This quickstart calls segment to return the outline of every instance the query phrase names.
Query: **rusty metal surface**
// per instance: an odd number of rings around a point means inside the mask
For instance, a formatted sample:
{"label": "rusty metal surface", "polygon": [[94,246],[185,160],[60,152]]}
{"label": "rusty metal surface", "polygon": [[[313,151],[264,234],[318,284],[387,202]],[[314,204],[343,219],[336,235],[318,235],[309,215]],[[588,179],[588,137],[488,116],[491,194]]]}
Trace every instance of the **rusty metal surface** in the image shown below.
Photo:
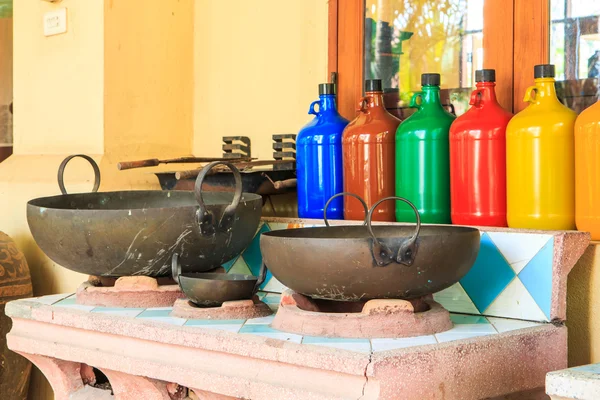
{"label": "rusty metal surface", "polygon": [[[261,195],[268,195],[284,193],[288,191],[294,191],[295,187],[292,188],[288,187],[277,189],[271,181],[276,182],[286,181],[296,177],[295,170],[282,170],[278,171],[266,170],[257,170],[255,171],[241,171],[243,192],[260,194]],[[156,175],[163,190],[193,190],[195,180],[197,175],[195,172],[193,178],[179,179],[176,178],[176,172],[155,172]],[[228,172],[220,172],[215,174],[207,176],[203,184],[203,191],[233,191],[234,183],[234,178],[232,174]]]}
{"label": "rusty metal surface", "polygon": [[[373,241],[366,226],[344,226],[292,229],[267,232],[261,235],[260,244],[263,260],[268,268],[279,281],[294,291],[318,299],[345,301],[359,301],[388,298],[409,299],[428,295],[449,287],[460,280],[471,268],[479,252],[480,236],[478,229],[458,226],[422,225],[417,241],[418,252],[411,266],[393,262],[385,266],[377,266],[371,250]],[[415,226],[372,226],[373,234],[394,253],[415,234]]]}
{"label": "rusty metal surface", "polygon": [[[262,200],[259,195],[241,192],[241,179],[238,172],[234,174],[237,185],[235,192],[205,193],[182,191],[130,191],[72,194],[40,198],[29,201],[27,205],[27,219],[33,237],[42,250],[56,263],[69,269],[89,275],[102,276],[132,276],[141,275],[158,277],[171,274],[171,256],[177,252],[186,271],[199,272],[211,270],[232,259],[250,243],[257,229],[261,216]],[[61,163],[61,171],[72,156]],[[203,185],[199,175],[197,189]],[[208,169],[219,163],[208,164]]]}
{"label": "rusty metal surface", "polygon": [[[129,191],[115,192],[73,194],[35,199],[27,203],[27,218],[33,237],[42,250],[56,263],[69,269],[89,275],[102,276],[133,276],[138,275],[161,276],[170,274],[171,255],[177,251],[186,270],[198,272],[211,270],[234,257],[250,243],[260,221],[262,202],[260,195],[244,194],[238,208],[231,232],[217,232],[208,238],[201,234],[196,217],[198,207],[192,191]],[[233,193],[204,193],[207,208],[218,214],[232,201]]]}

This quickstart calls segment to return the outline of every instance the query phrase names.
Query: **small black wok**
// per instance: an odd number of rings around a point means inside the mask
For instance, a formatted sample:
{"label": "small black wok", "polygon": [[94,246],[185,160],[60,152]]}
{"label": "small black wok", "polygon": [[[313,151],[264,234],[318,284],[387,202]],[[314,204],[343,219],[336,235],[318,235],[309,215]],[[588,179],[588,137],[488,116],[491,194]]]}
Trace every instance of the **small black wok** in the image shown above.
{"label": "small black wok", "polygon": [[[475,262],[480,247],[480,235],[477,229],[468,227],[433,225],[421,226],[418,211],[407,199],[390,197],[378,201],[367,213],[366,226],[343,226],[279,230],[263,233],[260,240],[260,247],[265,265],[279,281],[294,291],[318,299],[346,301],[360,301],[374,299],[410,299],[434,293],[449,287],[465,276]],[[417,215],[417,226],[387,225],[370,226],[373,212],[380,203],[387,200],[399,200],[408,203]]]}
{"label": "small black wok", "polygon": [[182,273],[182,269],[178,259],[178,254],[174,253],[172,260],[172,274],[174,279],[191,302],[202,307],[213,307],[218,306],[225,302],[230,301],[252,299],[259,287],[264,282],[266,275],[266,269],[262,265],[259,278],[252,275],[217,273]]}
{"label": "small black wok", "polygon": [[[177,252],[186,271],[193,272],[209,271],[234,258],[250,243],[258,227],[261,215],[262,201],[261,196],[242,192],[240,173],[235,166],[225,162],[214,162],[206,166],[196,178],[195,192],[181,191],[125,191],[96,193],[101,181],[98,165],[89,157],[84,155],[74,155],[67,158],[61,163],[58,174],[59,186],[63,195],[34,199],[27,203],[27,219],[33,237],[42,250],[57,264],[80,273],[99,276],[165,276],[171,274],[171,256]],[[95,172],[95,185],[92,193],[66,194],[62,176],[66,165],[73,157],[82,157],[91,163]],[[219,164],[223,164],[232,169],[236,184],[236,192],[203,193],[200,189],[209,170]]]}

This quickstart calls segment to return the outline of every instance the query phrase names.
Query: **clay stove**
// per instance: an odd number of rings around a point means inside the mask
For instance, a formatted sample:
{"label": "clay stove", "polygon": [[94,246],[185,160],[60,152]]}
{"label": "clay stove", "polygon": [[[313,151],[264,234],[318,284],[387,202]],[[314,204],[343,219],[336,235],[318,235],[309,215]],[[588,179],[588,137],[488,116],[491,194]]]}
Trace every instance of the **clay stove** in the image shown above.
{"label": "clay stove", "polygon": [[430,296],[408,300],[386,299],[372,300],[360,302],[347,302],[324,300],[315,300],[287,289],[281,296],[281,302],[272,325],[275,329],[303,335],[345,338],[399,338],[431,335],[449,330],[453,327],[449,312],[445,309]]}
{"label": "clay stove", "polygon": [[194,304],[189,300],[185,298],[176,300],[170,315],[174,317],[202,320],[204,319],[211,320],[225,320],[248,319],[265,317],[272,314],[272,310],[255,295],[252,299],[232,301],[228,301],[217,307],[201,307]]}
{"label": "clay stove", "polygon": [[77,290],[76,299],[77,304],[93,306],[133,308],[144,307],[163,307],[172,306],[177,299],[185,298],[185,296],[179,287],[172,279],[167,277],[161,278],[155,278],[143,276],[112,278],[90,276],[89,280],[82,283]]}

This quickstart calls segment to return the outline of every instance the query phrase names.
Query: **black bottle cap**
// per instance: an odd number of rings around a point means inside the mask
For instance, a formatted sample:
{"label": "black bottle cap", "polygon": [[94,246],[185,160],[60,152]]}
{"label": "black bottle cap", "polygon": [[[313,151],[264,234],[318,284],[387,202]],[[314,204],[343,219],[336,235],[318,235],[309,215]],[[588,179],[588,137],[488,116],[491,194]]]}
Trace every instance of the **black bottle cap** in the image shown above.
{"label": "black bottle cap", "polygon": [[495,74],[495,70],[493,69],[484,69],[480,70],[477,70],[475,74],[475,81],[478,82],[494,82],[496,81]]}
{"label": "black bottle cap", "polygon": [[382,83],[381,79],[373,79],[371,80],[366,80],[365,83],[365,92],[380,92],[383,90],[382,87]]}
{"label": "black bottle cap", "polygon": [[336,93],[336,85],[332,83],[323,83],[318,85],[319,91],[319,95],[335,95]]}
{"label": "black bottle cap", "polygon": [[421,85],[424,86],[439,86],[440,84],[440,74],[434,73],[426,73],[421,75]]}
{"label": "black bottle cap", "polygon": [[551,64],[543,64],[541,65],[535,65],[534,70],[534,79],[541,78],[554,78],[555,76],[555,66]]}

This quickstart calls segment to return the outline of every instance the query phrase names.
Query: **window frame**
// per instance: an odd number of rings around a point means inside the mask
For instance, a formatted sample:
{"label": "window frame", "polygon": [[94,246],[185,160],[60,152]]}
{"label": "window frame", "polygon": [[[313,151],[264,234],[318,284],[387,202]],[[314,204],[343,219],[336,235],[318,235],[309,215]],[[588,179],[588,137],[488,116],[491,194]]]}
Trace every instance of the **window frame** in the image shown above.
{"label": "window frame", "polygon": [[[548,0],[485,0],[484,11],[483,44],[485,50],[483,64],[485,68],[492,68],[496,70],[498,100],[503,107],[514,112],[522,110],[526,105],[522,100],[525,89],[533,83],[533,65],[549,62],[550,7]],[[330,74],[335,73],[335,80],[338,86],[338,108],[343,116],[350,119],[355,117],[358,99],[363,95],[363,69],[364,55],[363,45],[365,0],[329,0],[329,45],[328,70]]]}

